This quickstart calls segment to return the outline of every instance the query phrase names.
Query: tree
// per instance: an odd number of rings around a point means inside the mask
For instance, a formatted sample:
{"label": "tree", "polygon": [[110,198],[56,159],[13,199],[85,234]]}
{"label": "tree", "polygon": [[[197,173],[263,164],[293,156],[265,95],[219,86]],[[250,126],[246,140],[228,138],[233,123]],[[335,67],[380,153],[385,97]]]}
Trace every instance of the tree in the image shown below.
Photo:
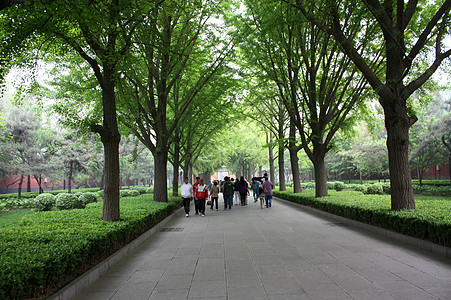
{"label": "tree", "polygon": [[[332,140],[335,134],[339,129],[344,130],[354,122],[356,115],[353,111],[364,102],[366,82],[359,75],[358,70],[352,66],[350,59],[338,52],[338,43],[331,39],[315,25],[299,21],[303,16],[289,5],[282,4],[278,5],[271,1],[246,1],[252,13],[253,26],[255,30],[255,35],[251,35],[246,44],[247,48],[257,57],[259,66],[278,87],[279,93],[291,120],[297,128],[302,147],[314,165],[315,171],[315,179],[316,197],[327,196],[327,176],[324,159],[332,147]],[[361,38],[368,40],[359,51],[365,51],[369,43],[369,33]],[[359,31],[349,29],[346,33],[351,36],[359,35]],[[377,58],[373,64],[379,64]],[[373,52],[376,58],[378,54]]]}
{"label": "tree", "polygon": [[69,2],[56,0],[47,2],[33,1],[29,5],[13,6],[4,10],[7,14],[7,24],[13,33],[13,37],[9,39],[12,46],[6,48],[13,48],[25,40],[32,40],[42,44],[57,43],[47,49],[57,52],[71,50],[75,52],[89,64],[102,92],[101,98],[103,117],[101,124],[91,124],[91,130],[99,134],[104,146],[105,165],[104,169],[105,181],[104,188],[103,219],[107,221],[119,221],[119,146],[120,136],[117,123],[116,110],[116,84],[119,77],[119,70],[124,57],[130,46],[132,35],[138,22],[142,21],[142,16],[152,10],[152,2],[144,1],[137,2],[116,0],[94,1],[75,1]]}
{"label": "tree", "polygon": [[[122,81],[123,101],[124,108],[122,111],[121,120],[153,154],[155,167],[155,182],[154,197],[156,201],[167,202],[167,167],[169,146],[179,125],[179,121],[196,95],[221,67],[228,54],[229,44],[223,45],[212,31],[207,31],[207,22],[212,15],[219,12],[222,7],[217,1],[212,0],[205,2],[187,3],[183,1],[175,1],[159,3],[150,16],[137,29],[137,40],[130,54],[129,61],[133,64],[134,68],[126,70]],[[189,65],[195,65],[196,72],[187,73],[192,76],[189,94],[182,98],[171,98],[178,81],[185,75],[186,70]],[[169,109],[172,99],[180,99],[173,112]],[[221,49],[217,50],[218,44]]]}
{"label": "tree", "polygon": [[[409,97],[416,91],[421,88],[439,67],[441,63],[451,55],[451,49],[443,50],[443,40],[449,33],[449,12],[451,5],[451,0],[432,2],[422,2],[411,0],[407,2],[390,0],[383,1],[373,0],[336,2],[327,0],[316,6],[326,13],[322,13],[302,0],[297,0],[291,4],[299,9],[308,20],[332,36],[339,44],[342,51],[362,73],[379,97],[379,101],[384,111],[387,134],[387,145],[389,161],[391,192],[391,208],[395,210],[404,208],[409,209],[415,209],[415,204],[411,179],[408,155],[409,139],[409,128],[417,121],[417,117],[409,108]],[[359,52],[366,39],[360,39],[367,27],[363,27],[360,34],[356,36],[350,36],[345,33],[362,24],[373,24],[378,26],[378,32],[382,34],[381,41],[385,50],[382,54],[385,65],[385,73],[379,74],[379,65],[374,66],[371,62],[374,57],[371,53]],[[349,18],[362,20],[357,24],[346,22]],[[425,60],[425,54],[433,55],[432,60]],[[346,16],[346,12],[352,12],[352,16]]]}

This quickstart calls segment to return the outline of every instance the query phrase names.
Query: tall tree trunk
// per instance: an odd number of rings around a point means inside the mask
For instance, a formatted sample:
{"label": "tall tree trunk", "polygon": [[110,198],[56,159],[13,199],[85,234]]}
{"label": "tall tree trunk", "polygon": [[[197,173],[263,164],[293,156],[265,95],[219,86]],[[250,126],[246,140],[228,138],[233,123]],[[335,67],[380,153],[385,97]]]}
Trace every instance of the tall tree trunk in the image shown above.
{"label": "tall tree trunk", "polygon": [[[274,159],[273,146],[269,146],[268,149],[269,160],[270,168],[270,181],[274,183],[275,181],[275,174]],[[270,136],[272,134],[268,133],[267,132],[266,139],[267,144],[272,143],[272,140]]]}
{"label": "tall tree trunk", "polygon": [[173,168],[173,175],[174,173],[173,180],[173,184],[172,195],[174,196],[178,196],[179,180],[180,156],[180,137],[178,129],[177,128],[174,134],[174,141],[173,143],[174,147]]}
{"label": "tall tree trunk", "polygon": [[69,166],[68,183],[68,193],[71,193],[72,178],[73,174],[73,161],[71,161],[69,162]]}
{"label": "tall tree trunk", "polygon": [[31,175],[28,175],[27,178],[27,192],[31,192]]}
{"label": "tall tree trunk", "polygon": [[313,162],[315,175],[315,197],[321,197],[328,196],[327,178],[327,174],[325,164],[325,160],[326,150],[323,144],[315,147],[315,156],[312,162]]}
{"label": "tall tree trunk", "polygon": [[179,180],[178,181],[179,175],[179,171],[178,173],[179,167],[177,163],[176,165],[175,161],[172,165],[173,165],[173,174],[174,174],[172,182],[172,195],[174,196],[178,196],[178,190],[179,184],[178,186]]}
{"label": "tall tree trunk", "polygon": [[165,141],[161,142],[164,145],[156,145],[156,150],[154,153],[154,168],[155,172],[154,193],[154,201],[163,202],[168,202],[167,179],[167,168],[168,154],[167,150],[165,146]]}
{"label": "tall tree trunk", "polygon": [[278,121],[278,155],[279,177],[279,190],[281,191],[286,191],[285,169],[284,152],[285,148],[284,141],[284,121],[285,123],[284,114],[284,107],[281,103],[279,106]]}
{"label": "tall tree trunk", "polygon": [[293,187],[294,193],[298,193],[302,192],[300,180],[299,157],[298,159],[297,153],[298,155],[298,150],[295,143],[295,133],[296,129],[293,122],[290,122],[289,141],[288,147],[289,145],[290,162],[292,171],[293,181]]}
{"label": "tall tree trunk", "polygon": [[381,99],[380,101],[384,109],[385,117],[385,125],[387,132],[387,145],[389,160],[390,183],[391,191],[391,206],[392,210],[398,210],[403,208],[408,209],[415,209],[415,204],[408,156],[409,136],[409,128],[414,123],[414,119],[409,117],[407,113],[407,107],[403,101],[390,99]]}
{"label": "tall tree trunk", "polygon": [[119,153],[120,134],[118,130],[115,91],[115,85],[113,75],[113,70],[106,64],[104,64],[104,81],[102,91],[103,113],[103,126],[99,131],[104,148],[104,159],[105,163],[104,168],[104,191],[103,214],[102,219],[106,221],[118,221],[120,218],[120,208],[119,204],[120,192],[120,176]]}
{"label": "tall tree trunk", "polygon": [[23,180],[24,176],[22,175],[20,175],[20,179],[18,185],[18,198],[21,199],[22,188]]}

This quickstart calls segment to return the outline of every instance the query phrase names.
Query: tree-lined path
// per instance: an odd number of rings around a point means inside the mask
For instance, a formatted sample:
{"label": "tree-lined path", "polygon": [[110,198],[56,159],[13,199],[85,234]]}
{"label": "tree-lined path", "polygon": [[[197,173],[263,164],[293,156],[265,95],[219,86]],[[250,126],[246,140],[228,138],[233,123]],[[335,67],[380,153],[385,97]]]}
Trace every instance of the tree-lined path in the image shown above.
{"label": "tree-lined path", "polygon": [[158,232],[83,292],[77,299],[128,299],[263,299],[451,299],[451,260],[362,230],[336,223],[336,221],[307,212],[298,206],[277,200],[271,209],[262,209],[254,203],[244,207],[235,207],[231,210],[208,211],[205,217],[191,216],[187,219],[182,211],[164,227],[184,228],[180,231]]}

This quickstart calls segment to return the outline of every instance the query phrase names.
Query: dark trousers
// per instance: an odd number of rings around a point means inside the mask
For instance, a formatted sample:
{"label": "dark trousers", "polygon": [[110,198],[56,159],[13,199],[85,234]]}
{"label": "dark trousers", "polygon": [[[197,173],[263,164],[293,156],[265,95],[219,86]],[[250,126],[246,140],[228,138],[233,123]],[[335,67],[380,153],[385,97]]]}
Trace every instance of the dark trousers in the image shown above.
{"label": "dark trousers", "polygon": [[205,214],[205,209],[206,199],[201,199],[197,200],[199,201],[198,207],[199,211],[201,214]]}
{"label": "dark trousers", "polygon": [[246,192],[244,193],[240,193],[241,204],[242,206],[246,205],[246,198],[247,194]]}
{"label": "dark trousers", "polygon": [[211,208],[212,210],[215,202],[216,204],[216,208],[218,211],[218,197],[211,197]]}
{"label": "dark trousers", "polygon": [[182,198],[183,203],[186,215],[187,214],[189,214],[190,208],[190,204],[191,198]]}
{"label": "dark trousers", "polygon": [[199,203],[200,199],[196,199],[196,198],[194,199],[195,213],[198,214],[199,212]]}

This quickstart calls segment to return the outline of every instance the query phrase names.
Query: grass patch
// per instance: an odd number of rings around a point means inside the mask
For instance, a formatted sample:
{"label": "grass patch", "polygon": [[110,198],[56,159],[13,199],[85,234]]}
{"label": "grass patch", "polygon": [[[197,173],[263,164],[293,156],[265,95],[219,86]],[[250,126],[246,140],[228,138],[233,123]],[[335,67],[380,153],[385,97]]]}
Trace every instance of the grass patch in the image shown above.
{"label": "grass patch", "polygon": [[360,192],[352,191],[329,191],[329,197],[315,198],[315,191],[311,190],[306,190],[301,193],[295,194],[291,191],[281,192],[276,190],[274,195],[283,199],[309,206],[354,220],[377,226],[397,232],[433,242],[439,244],[446,246],[451,246],[451,202],[449,197],[439,196],[417,196],[415,201],[417,209],[413,210],[405,210],[393,211],[390,209],[391,205],[390,195],[365,195]]}
{"label": "grass patch", "polygon": [[4,213],[0,214],[0,229],[3,228],[10,226],[17,225],[25,215],[33,214],[35,212],[31,209],[23,209],[21,210],[15,210],[8,213]]}
{"label": "grass patch", "polygon": [[106,222],[101,220],[103,202],[88,204],[86,208],[61,211],[51,211],[26,214],[18,221],[19,216],[14,213],[8,218],[9,226],[0,227],[0,299],[18,299],[42,297],[51,294],[81,274],[131,241],[167,216],[180,206],[180,200],[173,198],[167,203],[153,202],[151,193],[135,197],[122,198],[120,203],[121,215],[121,220],[117,222]]}

